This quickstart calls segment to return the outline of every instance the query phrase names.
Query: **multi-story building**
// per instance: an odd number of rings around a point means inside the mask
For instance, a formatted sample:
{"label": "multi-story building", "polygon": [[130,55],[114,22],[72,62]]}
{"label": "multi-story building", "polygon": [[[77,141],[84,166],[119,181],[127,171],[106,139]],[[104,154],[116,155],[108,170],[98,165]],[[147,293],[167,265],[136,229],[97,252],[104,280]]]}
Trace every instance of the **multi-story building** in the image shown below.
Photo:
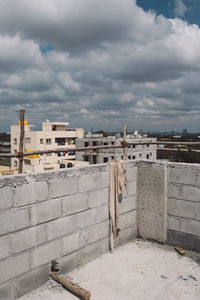
{"label": "multi-story building", "polygon": [[[33,126],[29,125],[27,121],[24,122],[25,133],[24,136],[24,152],[38,151],[43,150],[50,150],[66,148],[72,149],[68,152],[52,153],[40,155],[35,155],[29,156],[24,158],[23,165],[23,173],[37,172],[49,170],[55,170],[61,167],[73,166],[79,164],[79,163],[75,161],[75,142],[77,138],[82,139],[84,132],[82,128],[71,129],[66,127],[70,124],[67,122],[51,122],[47,121],[42,123],[42,131],[37,131],[31,130]],[[19,151],[20,129],[20,123],[17,125],[11,126],[11,153],[16,153]],[[11,166],[14,168],[18,167],[18,158],[11,158]]]}
{"label": "multi-story building", "polygon": [[[156,138],[149,138],[146,136],[141,136],[136,132],[131,135],[127,135],[126,138],[127,143],[131,143],[135,142],[142,143],[147,143],[145,144],[128,146],[127,151],[127,159],[134,159],[151,160],[156,161],[156,149],[157,149],[156,145],[148,144],[150,142],[156,141]],[[109,149],[87,150],[76,152],[76,159],[80,161],[80,160],[87,161],[91,164],[105,163],[114,160],[119,160],[123,158],[123,148],[111,148]],[[83,147],[105,145],[120,145],[122,141],[122,138],[117,136],[100,137],[96,137],[93,133],[91,136],[87,135],[88,136],[83,138],[76,140],[76,147]]]}

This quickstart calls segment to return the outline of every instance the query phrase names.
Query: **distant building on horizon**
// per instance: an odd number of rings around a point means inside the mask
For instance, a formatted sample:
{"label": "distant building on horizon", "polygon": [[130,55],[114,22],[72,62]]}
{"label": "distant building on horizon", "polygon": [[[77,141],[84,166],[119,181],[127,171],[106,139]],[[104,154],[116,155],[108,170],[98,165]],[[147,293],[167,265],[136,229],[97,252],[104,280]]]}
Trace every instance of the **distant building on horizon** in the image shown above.
{"label": "distant building on horizon", "polygon": [[[42,123],[42,131],[37,131],[31,130],[34,125],[29,125],[27,121],[24,121],[24,127],[25,131],[24,140],[24,152],[28,152],[44,150],[49,150],[66,148],[70,148],[71,150],[65,153],[64,152],[56,153],[52,153],[40,155],[35,155],[24,157],[23,164],[23,173],[41,172],[51,170],[56,170],[62,167],[67,167],[70,162],[70,166],[75,166],[84,163],[75,161],[75,142],[77,138],[83,138],[84,132],[82,128],[75,128],[77,129],[67,128],[69,124],[68,122],[51,122],[47,121]],[[20,121],[19,124],[11,126],[11,153],[16,153],[19,151],[20,129]],[[11,158],[11,168],[18,168],[19,163],[17,158]]]}
{"label": "distant building on horizon", "polygon": [[[127,148],[127,159],[132,160],[136,159],[147,160],[151,160],[155,161],[156,159],[157,146],[152,144],[147,144],[150,142],[156,141],[156,138],[148,138],[147,135],[139,135],[136,130],[134,134],[130,134],[126,136],[126,141],[131,143],[132,142],[147,143],[143,145],[133,145]],[[123,148],[111,148],[109,149],[88,150],[80,151],[76,152],[76,160],[89,162],[91,164],[96,164],[105,163],[109,162],[113,160],[119,160],[123,159]],[[84,147],[106,145],[121,145],[122,139],[119,134],[115,136],[101,137],[96,136],[92,133],[90,137],[87,133],[87,137],[82,138],[76,140],[76,147]]]}

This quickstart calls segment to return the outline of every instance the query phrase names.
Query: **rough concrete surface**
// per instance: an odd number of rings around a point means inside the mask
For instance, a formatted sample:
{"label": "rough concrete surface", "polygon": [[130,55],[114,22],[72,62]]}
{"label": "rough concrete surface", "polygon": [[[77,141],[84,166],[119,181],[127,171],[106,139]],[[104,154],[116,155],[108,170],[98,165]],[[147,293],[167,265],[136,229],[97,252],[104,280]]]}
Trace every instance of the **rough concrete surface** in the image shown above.
{"label": "rough concrete surface", "polygon": [[[138,239],[133,242],[124,245],[116,249],[113,254],[108,253],[85,265],[83,265],[66,275],[75,283],[77,283],[91,292],[91,300],[130,300],[134,299],[141,300],[173,300],[177,299],[184,300],[200,300],[200,255],[194,252],[186,251],[186,256],[181,256],[170,246],[165,246],[155,243]],[[20,298],[20,300],[75,300],[77,298],[66,291],[57,284],[50,281],[31,293]]]}

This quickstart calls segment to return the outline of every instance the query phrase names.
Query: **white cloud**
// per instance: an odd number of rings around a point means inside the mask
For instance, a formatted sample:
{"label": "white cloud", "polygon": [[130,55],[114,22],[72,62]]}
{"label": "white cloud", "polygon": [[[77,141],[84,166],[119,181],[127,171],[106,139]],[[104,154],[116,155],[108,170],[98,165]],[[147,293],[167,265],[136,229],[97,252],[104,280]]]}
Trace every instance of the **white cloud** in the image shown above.
{"label": "white cloud", "polygon": [[176,17],[184,17],[185,14],[187,10],[187,6],[185,4],[183,0],[175,0],[174,11]]}
{"label": "white cloud", "polygon": [[[18,108],[24,105],[31,119],[37,122],[47,118],[64,120],[69,116],[72,126],[101,127],[112,129],[110,124],[117,129],[127,120],[129,127],[153,129],[155,125],[176,127],[181,126],[182,119],[186,120],[185,126],[196,127],[196,117],[199,113],[200,107],[199,98],[200,92],[198,80],[200,73],[200,28],[196,25],[190,25],[179,19],[167,19],[162,16],[157,16],[152,12],[145,12],[137,6],[135,1],[127,0],[78,0],[78,6],[76,1],[70,0],[37,0],[33,1],[19,0],[1,0],[0,8],[0,106],[9,117]],[[177,1],[177,17],[186,12],[182,1]],[[41,52],[40,45],[47,49]],[[5,124],[0,120],[1,125]],[[187,117],[192,115],[192,119]]]}

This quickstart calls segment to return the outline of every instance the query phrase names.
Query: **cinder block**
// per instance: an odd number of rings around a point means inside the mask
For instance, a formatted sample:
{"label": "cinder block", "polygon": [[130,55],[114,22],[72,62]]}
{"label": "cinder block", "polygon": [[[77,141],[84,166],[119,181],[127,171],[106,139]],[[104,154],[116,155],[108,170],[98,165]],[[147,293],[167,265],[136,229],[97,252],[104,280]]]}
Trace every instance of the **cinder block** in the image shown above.
{"label": "cinder block", "polygon": [[183,168],[179,169],[175,167],[176,168],[169,168],[168,171],[168,181],[173,183],[177,183],[189,185],[195,185],[197,180],[198,174],[198,170],[184,169]]}
{"label": "cinder block", "polygon": [[45,225],[39,225],[41,226],[37,226],[23,230],[20,231],[13,234],[12,233],[10,237],[11,239],[11,252],[13,253],[17,253],[33,247],[45,242],[46,240],[46,230]]}
{"label": "cinder block", "polygon": [[76,233],[66,236],[63,238],[63,255],[66,255],[71,253],[79,249],[80,247],[79,236],[79,232],[76,232]]}
{"label": "cinder block", "polygon": [[123,195],[123,198],[128,198],[129,196],[136,195],[136,182],[129,182],[126,187],[126,189],[122,195]]}
{"label": "cinder block", "polygon": [[132,195],[134,196],[131,196],[127,198],[123,198],[121,202],[119,204],[119,213],[122,214],[132,210],[136,209],[136,195]]}
{"label": "cinder block", "polygon": [[79,265],[79,255],[78,251],[73,253],[72,253],[57,260],[59,264],[61,267],[61,273],[66,273],[78,267]]}
{"label": "cinder block", "polygon": [[101,206],[95,208],[96,215],[95,219],[95,223],[99,223],[109,219],[109,214],[108,205],[105,205]]}
{"label": "cinder block", "polygon": [[200,221],[193,220],[189,219],[182,219],[181,222],[181,230],[179,231],[186,233],[194,235],[200,237]]}
{"label": "cinder block", "polygon": [[86,228],[86,230],[84,229],[85,230],[80,230],[79,232],[79,236],[80,248],[81,248],[85,247],[88,243],[88,232]]}
{"label": "cinder block", "polygon": [[86,194],[73,194],[75,195],[68,196],[63,198],[62,200],[63,210],[63,216],[73,214],[78,212],[83,211],[88,209],[88,195]]}
{"label": "cinder block", "polygon": [[194,235],[179,232],[168,230],[167,233],[167,242],[168,244],[177,245],[184,248],[184,249],[193,250],[200,252],[200,238],[196,236],[192,236]]}
{"label": "cinder block", "polygon": [[137,171],[137,167],[131,162],[132,163],[128,162],[126,164],[126,171],[127,181],[130,182],[136,181]]}
{"label": "cinder block", "polygon": [[108,239],[108,237],[101,240],[101,254],[103,254],[109,251],[110,251],[109,237]]}
{"label": "cinder block", "polygon": [[180,199],[197,202],[200,202],[200,188],[193,186],[181,184],[177,184],[169,183],[168,188],[168,197],[173,198]]}
{"label": "cinder block", "polygon": [[102,239],[108,237],[109,233],[109,221],[105,221],[105,222],[93,225],[92,227],[88,229],[88,242],[89,244],[94,243],[94,242]]}
{"label": "cinder block", "polygon": [[175,199],[169,198],[168,203],[168,214],[176,216],[185,218],[189,218],[197,220],[200,220],[200,201],[199,203],[195,202],[179,200]]}
{"label": "cinder block", "polygon": [[0,285],[0,300],[14,300],[15,296],[15,288],[13,282],[9,282],[7,283],[8,282],[4,283],[6,284]]}
{"label": "cinder block", "polygon": [[108,188],[103,188],[101,189],[97,189],[99,190],[92,191],[88,193],[88,202],[89,208],[92,208],[100,206],[108,203],[109,196],[109,192]]}
{"label": "cinder block", "polygon": [[62,249],[61,240],[58,240],[51,242],[33,249],[31,252],[31,268],[33,269],[41,266],[51,262],[51,260],[54,260],[61,257],[62,255]]}
{"label": "cinder block", "polygon": [[10,252],[9,250],[10,248],[10,240],[9,236],[3,236],[5,237],[1,237],[0,240],[0,259],[2,259],[8,257]]}
{"label": "cinder block", "polygon": [[0,283],[2,283],[6,281],[14,278],[28,271],[29,271],[29,253],[25,253],[17,256],[12,257],[8,259],[4,260],[0,262],[0,271],[1,269],[0,276]]}
{"label": "cinder block", "polygon": [[75,230],[75,216],[70,216],[62,218],[61,218],[54,221],[48,223],[47,226],[47,234],[48,240],[50,240],[55,239],[64,235],[67,235],[71,233]]}
{"label": "cinder block", "polygon": [[94,190],[109,186],[109,172],[99,172],[97,173],[81,175],[79,179],[79,191],[82,192],[86,192],[92,190]]}
{"label": "cinder block", "polygon": [[86,247],[79,250],[79,264],[84,264],[88,262],[93,260],[101,255],[101,241],[98,241]]}
{"label": "cinder block", "polygon": [[137,235],[137,230],[136,225],[134,225],[126,229],[119,232],[119,236],[120,244],[123,244],[129,241],[131,241],[135,239]]}
{"label": "cinder block", "polygon": [[78,184],[77,179],[74,175],[73,177],[69,177],[62,179],[57,179],[51,182],[49,186],[49,199],[51,199],[65,196],[69,195],[74,194],[77,192]]}
{"label": "cinder block", "polygon": [[95,208],[87,211],[86,211],[78,213],[75,215],[76,221],[76,228],[84,228],[96,223],[95,221],[96,215],[96,210]]}
{"label": "cinder block", "polygon": [[11,207],[12,207],[12,191],[10,187],[2,187],[4,188],[0,188],[0,210],[7,209]]}
{"label": "cinder block", "polygon": [[15,207],[18,207],[35,203],[35,202],[42,201],[46,200],[48,196],[48,186],[46,182],[44,181],[40,181],[42,182],[37,182],[21,185],[23,186],[16,187],[16,188],[13,194],[13,202]]}
{"label": "cinder block", "polygon": [[32,225],[34,225],[42,223],[56,219],[60,217],[61,215],[61,201],[60,199],[56,199],[56,200],[47,201],[39,204],[37,204],[32,207],[31,208],[31,219]]}
{"label": "cinder block", "polygon": [[136,224],[136,210],[132,210],[134,211],[131,211],[122,215],[120,215],[119,222],[119,226],[120,230],[123,230],[127,228],[132,226],[132,225]]}
{"label": "cinder block", "polygon": [[180,231],[181,219],[177,217],[172,216],[168,216],[167,219],[167,228],[173,230]]}
{"label": "cinder block", "polygon": [[30,226],[30,220],[28,208],[24,208],[22,209],[11,209],[8,211],[4,211],[0,212],[0,235],[8,233],[25,228]]}
{"label": "cinder block", "polygon": [[45,265],[35,270],[29,272],[24,275],[21,276],[15,280],[16,294],[17,298],[37,288],[43,284],[49,279],[50,267],[49,265]]}

